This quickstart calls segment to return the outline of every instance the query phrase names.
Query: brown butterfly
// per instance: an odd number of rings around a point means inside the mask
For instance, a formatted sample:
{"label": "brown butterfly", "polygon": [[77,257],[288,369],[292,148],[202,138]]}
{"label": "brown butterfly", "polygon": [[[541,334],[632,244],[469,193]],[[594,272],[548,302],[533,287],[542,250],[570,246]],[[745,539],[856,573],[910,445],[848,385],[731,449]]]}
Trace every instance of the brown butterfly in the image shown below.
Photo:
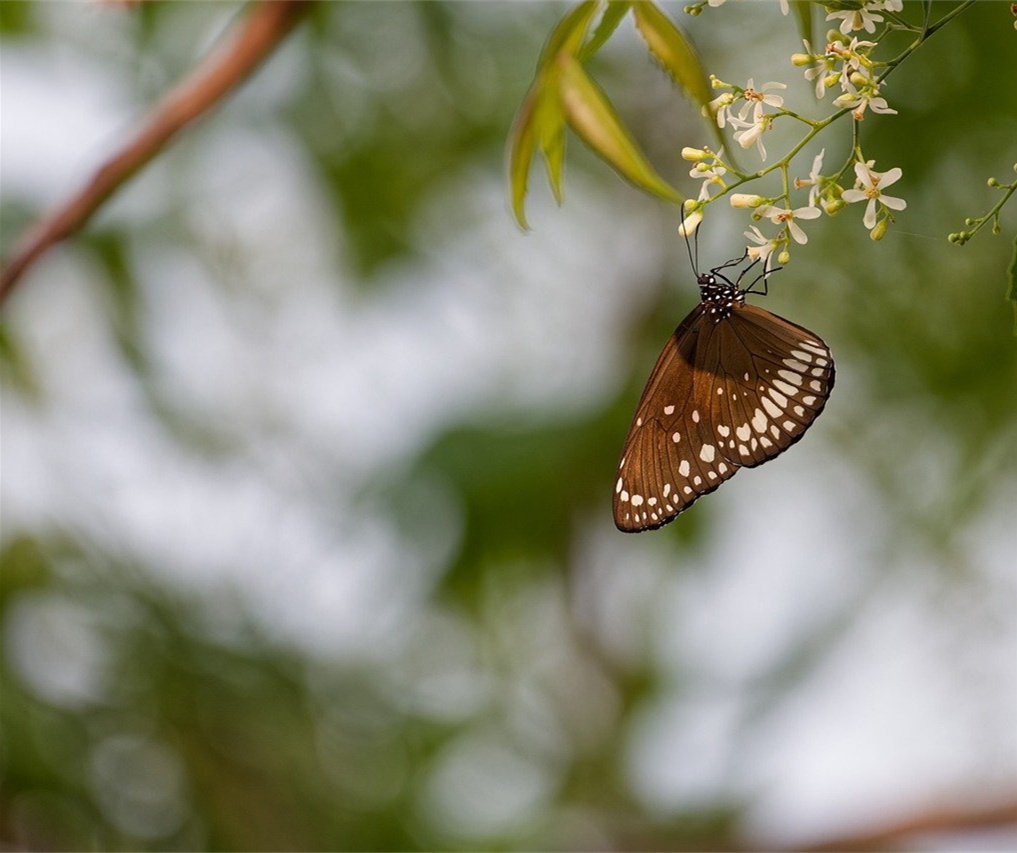
{"label": "brown butterfly", "polygon": [[756,281],[765,281],[770,269],[744,290],[739,286],[752,264],[733,282],[720,271],[741,262],[745,256],[697,276],[701,300],[669,338],[647,382],[625,441],[614,490],[613,507],[615,525],[626,533],[660,528],[744,467],[757,467],[798,442],[823,409],[834,385],[835,373],[831,351],[817,335],[774,314],[744,302]]}

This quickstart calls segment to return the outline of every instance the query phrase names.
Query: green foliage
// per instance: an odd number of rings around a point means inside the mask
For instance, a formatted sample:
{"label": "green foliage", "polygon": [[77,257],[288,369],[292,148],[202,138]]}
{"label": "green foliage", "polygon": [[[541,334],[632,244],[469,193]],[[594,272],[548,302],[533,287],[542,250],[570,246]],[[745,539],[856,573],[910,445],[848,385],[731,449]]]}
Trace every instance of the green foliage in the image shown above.
{"label": "green foliage", "polygon": [[[565,144],[564,129],[566,123],[585,143],[629,182],[666,201],[681,203],[685,198],[666,182],[649,163],[603,91],[586,72],[583,65],[609,37],[631,6],[638,26],[653,53],[675,79],[695,100],[703,104],[709,99],[706,78],[690,44],[657,8],[650,3],[601,3],[588,0],[569,12],[553,31],[539,61],[536,77],[521,105],[510,134],[509,180],[512,205],[518,224],[527,229],[524,204],[532,159],[538,147],[543,153],[554,197],[561,204]],[[606,7],[600,24],[589,41],[584,41],[594,16],[602,5]]]}

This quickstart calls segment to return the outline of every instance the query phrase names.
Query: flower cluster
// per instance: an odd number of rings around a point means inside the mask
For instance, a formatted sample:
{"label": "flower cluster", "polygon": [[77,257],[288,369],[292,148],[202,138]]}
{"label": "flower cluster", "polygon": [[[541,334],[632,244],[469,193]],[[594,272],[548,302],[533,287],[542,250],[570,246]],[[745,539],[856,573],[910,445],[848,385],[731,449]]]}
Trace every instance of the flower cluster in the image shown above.
{"label": "flower cluster", "polygon": [[[725,90],[702,110],[721,129],[732,128],[734,140],[744,149],[755,147],[765,162],[767,155],[762,139],[776,120],[796,120],[809,126],[807,137],[779,162],[756,172],[742,173],[724,159],[723,149],[716,153],[709,148],[683,148],[682,157],[694,163],[689,174],[702,182],[697,199],[686,201],[680,233],[690,236],[701,223],[707,206],[725,195],[733,208],[749,210],[753,224],[746,233],[748,257],[762,261],[765,271],[771,270],[773,260],[786,265],[793,245],[808,243],[805,224],[824,215],[836,216],[845,206],[865,201],[862,221],[873,240],[882,239],[895,212],[906,208],[905,200],[885,194],[886,189],[901,178],[901,168],[875,171],[875,162],[863,156],[856,126],[848,161],[828,174],[823,174],[825,148],[815,155],[807,177],[790,178],[791,159],[837,116],[813,121],[786,107],[782,91],[788,88],[781,82],[769,82],[757,87],[751,78],[744,87],[724,82],[711,75],[713,88]],[[887,65],[871,58],[878,42],[853,35],[856,31],[875,32],[877,24],[903,10],[903,0],[860,0],[849,8],[830,10],[826,20],[839,21],[839,30],[828,31],[826,48],[817,52],[805,41],[806,53],[792,56],[792,64],[806,68],[805,77],[814,83],[817,98],[821,100],[829,89],[840,89],[832,104],[840,110],[849,110],[855,122],[862,121],[867,113],[896,114],[881,94],[882,78],[877,71]],[[783,177],[783,191],[772,197],[733,191],[778,169]],[[792,200],[792,191],[807,191],[808,196],[796,205]],[[725,0],[702,0],[698,7],[721,5]],[[776,227],[775,233],[765,233],[765,221]],[[853,173],[853,184],[842,181]]]}
{"label": "flower cluster", "polygon": [[[807,53],[792,55],[792,63],[801,66],[809,66],[805,72],[806,79],[815,82],[816,98],[823,98],[827,90],[840,84],[841,93],[833,102],[837,108],[851,108],[854,120],[863,120],[866,109],[871,109],[874,113],[896,114],[896,110],[890,108],[885,98],[880,95],[881,82],[874,72],[874,65],[869,55],[877,42],[847,36],[832,30],[828,35],[830,39],[822,52],[815,53],[807,40],[803,41]],[[865,12],[864,8],[852,14]]]}
{"label": "flower cluster", "polygon": [[[712,116],[721,129],[729,124],[736,129],[733,135],[741,147],[747,149],[756,145],[762,160],[766,160],[766,152],[762,140],[762,134],[771,127],[774,115],[765,111],[766,106],[782,109],[784,98],[771,92],[788,88],[785,84],[776,82],[765,83],[757,89],[753,79],[749,79],[744,88],[725,83],[711,76],[713,87],[731,89],[709,103],[703,112]],[[743,101],[736,115],[734,110],[739,100]]]}

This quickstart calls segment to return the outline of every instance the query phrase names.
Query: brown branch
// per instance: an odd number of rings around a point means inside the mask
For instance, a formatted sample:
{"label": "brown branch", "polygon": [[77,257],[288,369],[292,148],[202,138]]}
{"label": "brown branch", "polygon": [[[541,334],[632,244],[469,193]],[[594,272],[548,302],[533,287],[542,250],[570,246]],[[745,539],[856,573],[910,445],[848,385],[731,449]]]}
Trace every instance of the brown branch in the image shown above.
{"label": "brown branch", "polygon": [[286,36],[309,6],[310,0],[261,0],[254,7],[231,39],[207,58],[154,108],[134,138],[104,164],[81,190],[39,223],[24,236],[0,275],[0,301],[5,299],[27,269],[52,246],[82,228],[101,205],[123,184],[156,156],[179,131],[211,109],[252,74]]}
{"label": "brown branch", "polygon": [[810,853],[839,853],[843,851],[881,851],[897,849],[905,849],[905,845],[919,835],[968,832],[1007,827],[1017,827],[1017,799],[1008,803],[987,804],[968,807],[934,808],[867,831],[827,840],[821,843],[804,847]]}

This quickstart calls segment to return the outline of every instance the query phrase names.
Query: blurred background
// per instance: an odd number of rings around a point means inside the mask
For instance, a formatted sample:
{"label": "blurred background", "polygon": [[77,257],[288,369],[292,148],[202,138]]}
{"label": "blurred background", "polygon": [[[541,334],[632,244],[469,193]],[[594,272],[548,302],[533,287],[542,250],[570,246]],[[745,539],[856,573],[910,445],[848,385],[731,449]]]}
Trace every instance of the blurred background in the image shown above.
{"label": "blurred background", "polygon": [[[864,833],[915,815],[978,811],[1017,800],[1017,461],[1017,353],[1005,279],[1017,210],[1005,210],[1003,237],[984,232],[962,249],[944,239],[998,200],[985,179],[1011,180],[1017,134],[1017,90],[1000,76],[1017,58],[1017,44],[1007,3],[976,4],[898,70],[885,93],[900,115],[866,119],[862,139],[878,170],[901,165],[907,209],[882,243],[871,242],[855,207],[808,225],[810,240],[774,280],[766,307],[820,333],[836,353],[839,379],[828,408],[804,441],[772,464],[740,476],[659,533],[620,535],[609,516],[615,464],[633,408],[663,340],[698,299],[671,208],[630,188],[572,137],[562,210],[535,170],[527,206],[532,233],[517,230],[505,201],[504,142],[546,36],[566,4],[406,2],[319,5],[248,84],[125,187],[83,232],[42,259],[5,307],[3,318],[0,841],[6,849],[302,850],[802,848]],[[154,103],[229,31],[242,5],[150,2],[135,7],[2,2],[2,249],[88,177]],[[652,62],[627,21],[590,67],[663,175],[694,195],[679,149],[711,142],[707,126]],[[826,114],[788,57],[801,47],[794,23],[769,4],[728,4],[694,19],[666,7],[691,33],[709,71],[731,82],[782,80],[807,114]],[[906,849],[1016,849],[1013,825],[907,837]],[[715,264],[739,252],[745,216],[712,215],[701,230],[701,258]],[[795,162],[802,177],[823,144],[829,165],[847,155],[851,128],[838,124]],[[774,153],[789,139],[778,126],[766,143]]]}

